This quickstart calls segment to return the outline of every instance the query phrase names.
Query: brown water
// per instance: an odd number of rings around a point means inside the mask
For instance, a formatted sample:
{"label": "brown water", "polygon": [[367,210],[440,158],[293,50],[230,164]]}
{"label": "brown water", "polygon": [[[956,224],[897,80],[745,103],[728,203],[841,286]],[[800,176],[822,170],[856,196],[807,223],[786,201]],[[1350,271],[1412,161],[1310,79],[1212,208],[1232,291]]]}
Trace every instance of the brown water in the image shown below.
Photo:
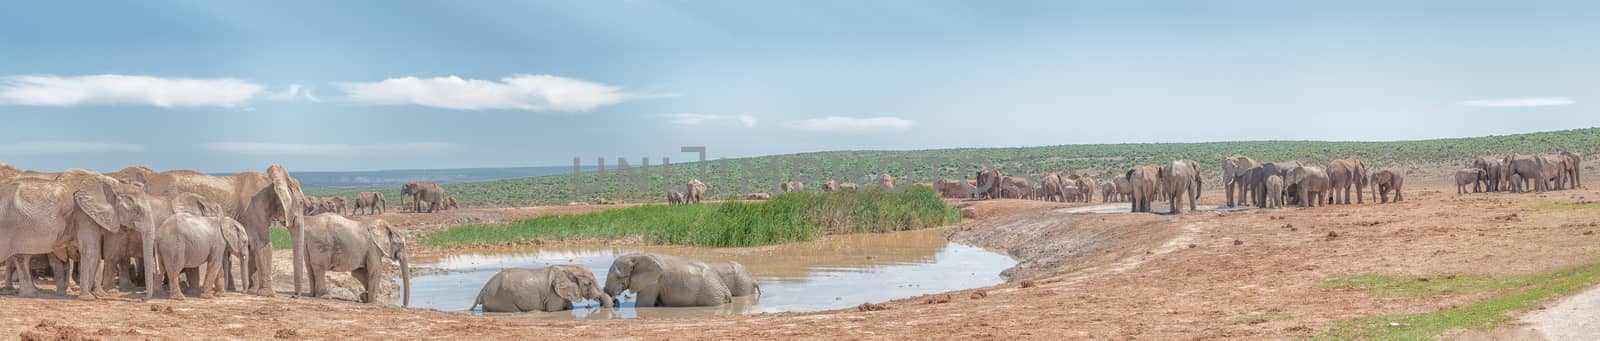
{"label": "brown water", "polygon": [[835,236],[822,240],[752,248],[715,249],[690,247],[550,247],[492,253],[477,253],[446,256],[427,266],[447,269],[447,273],[415,277],[412,306],[447,311],[465,312],[484,283],[502,268],[534,268],[557,264],[581,264],[591,269],[602,282],[611,262],[618,256],[638,252],[653,252],[709,260],[739,261],[757,277],[762,289],[760,297],[739,297],[734,303],[716,307],[678,308],[637,308],[627,300],[617,309],[599,308],[596,302],[586,302],[572,311],[551,313],[497,314],[522,318],[647,318],[825,310],[851,307],[861,304],[998,284],[1002,282],[998,274],[1017,263],[1009,257],[982,249],[946,241],[940,228],[896,233]]}

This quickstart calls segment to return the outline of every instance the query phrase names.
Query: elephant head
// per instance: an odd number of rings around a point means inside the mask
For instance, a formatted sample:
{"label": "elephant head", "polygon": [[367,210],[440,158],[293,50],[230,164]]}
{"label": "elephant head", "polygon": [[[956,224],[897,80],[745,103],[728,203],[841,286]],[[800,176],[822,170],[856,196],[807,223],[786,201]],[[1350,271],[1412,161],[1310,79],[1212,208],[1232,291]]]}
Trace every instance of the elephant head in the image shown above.
{"label": "elephant head", "polygon": [[[608,297],[615,297],[622,294],[625,290],[655,287],[660,274],[663,270],[660,263],[650,255],[640,254],[629,254],[617,258],[609,269],[603,293]],[[649,306],[650,303],[641,302],[640,306]]]}
{"label": "elephant head", "polygon": [[599,302],[605,308],[612,308],[615,302],[613,298],[602,290],[591,271],[580,265],[565,264],[552,266],[549,272],[551,289],[556,295],[570,302],[577,302],[587,299],[593,299]]}
{"label": "elephant head", "polygon": [[[71,185],[73,201],[78,211],[89,217],[92,222],[107,232],[119,232],[126,228],[131,228],[141,233],[145,247],[142,255],[146,261],[155,260],[154,249],[149,245],[155,245],[153,230],[156,226],[149,206],[150,196],[145,193],[143,184],[126,183],[111,177],[93,173],[74,174],[72,169],[61,175]],[[154,267],[147,266],[145,271],[146,287],[151,289],[155,276]],[[100,250],[94,250],[93,253],[98,254]]]}
{"label": "elephant head", "polygon": [[[296,296],[301,292],[301,279],[305,272],[305,241],[300,229],[300,217],[304,215],[305,196],[298,181],[290,177],[285,168],[279,164],[268,167],[267,176],[271,186],[256,194],[249,206],[251,215],[260,214],[269,220],[281,222],[290,231],[293,248],[293,279]],[[258,245],[265,241],[257,241]]]}
{"label": "elephant head", "polygon": [[374,247],[381,251],[384,257],[389,257],[399,262],[401,272],[403,288],[403,306],[408,306],[411,289],[411,276],[409,268],[409,259],[405,241],[407,230],[397,228],[383,220],[375,220],[370,223],[368,228],[372,235],[371,239]]}
{"label": "elephant head", "polygon": [[[219,227],[226,247],[229,251],[237,255],[240,259],[241,264],[250,264],[250,240],[247,232],[242,224],[236,220],[225,216],[212,216],[215,222],[215,225]],[[242,284],[245,288],[250,287],[250,281],[249,276],[241,276]],[[224,268],[223,272],[229,272],[232,270]]]}

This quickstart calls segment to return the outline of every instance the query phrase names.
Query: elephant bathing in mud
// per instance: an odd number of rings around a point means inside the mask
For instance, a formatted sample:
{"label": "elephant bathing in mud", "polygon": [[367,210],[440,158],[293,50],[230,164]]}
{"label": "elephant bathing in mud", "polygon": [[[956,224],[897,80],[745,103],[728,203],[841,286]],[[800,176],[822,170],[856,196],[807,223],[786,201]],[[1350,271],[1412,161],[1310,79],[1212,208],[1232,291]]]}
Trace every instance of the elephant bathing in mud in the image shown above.
{"label": "elephant bathing in mud", "polygon": [[552,312],[572,309],[573,303],[589,299],[596,300],[605,308],[612,308],[616,300],[603,292],[593,273],[588,269],[580,265],[564,264],[535,269],[504,269],[494,275],[479,292],[470,310],[481,305],[484,312],[518,312],[539,311]]}
{"label": "elephant bathing in mud", "polygon": [[1134,167],[1125,173],[1123,177],[1127,181],[1131,195],[1130,199],[1131,205],[1131,212],[1151,212],[1150,202],[1153,200],[1156,194],[1159,181],[1158,175],[1160,171],[1158,167],[1153,165],[1140,165]]}
{"label": "elephant bathing in mud", "polygon": [[759,294],[759,284],[751,272],[750,272],[740,263],[732,261],[714,261],[712,262],[705,262],[716,272],[730,292],[733,297],[740,297],[755,294]]}
{"label": "elephant bathing in mud", "polygon": [[1222,174],[1225,187],[1226,204],[1230,207],[1236,207],[1250,202],[1248,198],[1252,192],[1250,178],[1255,169],[1261,165],[1249,157],[1241,155],[1234,155],[1222,160]]}
{"label": "elephant bathing in mud", "polygon": [[[302,233],[306,244],[304,265],[308,270],[312,297],[322,297],[328,295],[329,287],[326,271],[348,272],[365,287],[360,300],[367,303],[379,303],[380,282],[391,280],[385,274],[385,257],[399,261],[404,292],[402,306],[408,306],[411,288],[411,277],[408,254],[405,242],[407,231],[397,228],[382,220],[360,222],[336,215],[318,215],[301,218]],[[298,284],[301,279],[297,277],[292,280]]]}
{"label": "elephant bathing in mud", "polygon": [[1181,213],[1183,200],[1187,199],[1189,203],[1189,211],[1196,211],[1196,202],[1202,189],[1203,181],[1200,175],[1198,165],[1190,160],[1177,160],[1157,170],[1157,177],[1169,202],[1170,212],[1174,214]]}
{"label": "elephant bathing in mud", "polygon": [[609,269],[603,293],[610,297],[615,297],[627,290],[635,293],[637,307],[647,307],[717,306],[730,303],[733,296],[729,288],[715,269],[701,261],[667,255],[647,253],[636,253],[618,257]]}

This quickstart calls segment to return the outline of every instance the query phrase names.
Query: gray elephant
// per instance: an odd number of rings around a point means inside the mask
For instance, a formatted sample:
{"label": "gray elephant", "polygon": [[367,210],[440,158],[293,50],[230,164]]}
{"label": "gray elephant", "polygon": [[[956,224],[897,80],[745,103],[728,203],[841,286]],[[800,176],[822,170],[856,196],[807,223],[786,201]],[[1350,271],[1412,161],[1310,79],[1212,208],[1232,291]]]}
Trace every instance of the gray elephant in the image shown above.
{"label": "gray elephant", "polygon": [[1079,200],[1086,203],[1092,201],[1093,195],[1096,188],[1096,183],[1093,179],[1086,176],[1082,176],[1077,179],[1075,183],[1077,190]]}
{"label": "gray elephant", "polygon": [[1065,188],[1062,177],[1056,173],[1048,173],[1040,178],[1041,186],[1041,196],[1043,200],[1059,202],[1067,200]]}
{"label": "gray elephant", "polygon": [[[1508,181],[1509,190],[1515,193],[1520,193],[1528,190],[1526,182],[1535,179],[1539,178],[1541,164],[1539,158],[1533,155],[1525,155],[1513,154],[1505,157],[1504,161],[1504,176],[1510,176],[1515,175],[1520,179],[1517,181]],[[1533,187],[1537,190],[1542,191],[1544,186],[1536,183]]]}
{"label": "gray elephant", "polygon": [[1312,207],[1324,205],[1331,188],[1329,176],[1323,168],[1315,166],[1302,166],[1289,170],[1288,176],[1284,179],[1286,184],[1296,188],[1295,192],[1290,194],[1299,199],[1299,203],[1304,207]]}
{"label": "gray elephant", "polygon": [[780,189],[783,193],[804,192],[804,187],[803,183],[796,181],[790,181],[786,182],[780,183]]}
{"label": "gray elephant", "polygon": [[1236,207],[1249,202],[1248,195],[1252,192],[1250,178],[1255,169],[1261,166],[1254,159],[1241,155],[1233,155],[1222,160],[1222,174],[1225,188],[1226,204],[1230,207]]}
{"label": "gray elephant", "polygon": [[[442,206],[443,200],[445,196],[445,191],[439,184],[430,182],[408,182],[402,185],[401,191],[402,195],[411,197],[413,201],[413,208],[412,212],[424,212],[431,213]],[[423,209],[426,204],[426,210]]]}
{"label": "gray elephant", "polygon": [[440,209],[443,210],[459,209],[459,205],[455,197],[451,196],[447,196],[443,198],[442,203]]}
{"label": "gray elephant", "polygon": [[1107,203],[1114,202],[1116,198],[1117,194],[1117,190],[1114,181],[1108,181],[1100,184],[1100,190],[1101,198],[1103,203]]}
{"label": "gray elephant", "polygon": [[759,285],[752,273],[747,270],[742,264],[732,261],[714,261],[705,263],[715,270],[733,297],[740,297],[755,294],[759,294]]}
{"label": "gray elephant", "polygon": [[333,206],[333,212],[336,212],[342,215],[347,213],[347,200],[342,196],[336,196],[329,199],[329,203]]}
{"label": "gray elephant", "polygon": [[1157,178],[1169,202],[1171,213],[1176,214],[1181,213],[1183,200],[1187,199],[1189,203],[1189,211],[1196,211],[1196,205],[1195,201],[1199,196],[1203,181],[1199,173],[1198,165],[1190,160],[1176,160],[1157,170]]}
{"label": "gray elephant", "polygon": [[565,264],[533,269],[504,269],[494,275],[483,287],[469,310],[482,306],[484,312],[518,312],[539,311],[552,312],[572,309],[573,303],[588,299],[596,300],[605,308],[613,307],[615,299],[605,294],[591,271],[580,265]]}
{"label": "gray elephant", "polygon": [[[328,294],[327,271],[348,272],[366,288],[361,301],[369,303],[378,303],[379,283],[390,279],[383,274],[386,264],[384,258],[391,258],[399,262],[404,292],[403,297],[403,306],[408,306],[411,288],[410,279],[409,258],[405,242],[407,231],[397,228],[382,220],[374,220],[364,223],[336,215],[303,216],[301,224],[306,244],[306,252],[304,266],[308,268],[312,297],[322,297]],[[300,277],[293,280],[298,284]]]}
{"label": "gray elephant", "polygon": [[1541,165],[1540,170],[1540,182],[1544,184],[1546,191],[1560,190],[1565,188],[1568,178],[1564,176],[1568,164],[1568,160],[1565,156],[1558,154],[1538,154],[1538,158]]}
{"label": "gray elephant", "polygon": [[1387,168],[1373,172],[1372,179],[1373,192],[1375,197],[1374,200],[1383,203],[1389,202],[1388,192],[1392,190],[1394,193],[1395,202],[1403,201],[1403,195],[1401,191],[1403,186],[1404,178],[1403,174],[1400,170],[1393,168]]}
{"label": "gray elephant", "polygon": [[1482,176],[1473,183],[1473,192],[1496,192],[1501,191],[1501,184],[1505,181],[1502,173],[1504,166],[1504,158],[1486,156],[1475,159],[1472,163],[1472,168],[1478,169],[1482,172]]}
{"label": "gray elephant", "polygon": [[[1463,168],[1465,169],[1460,169],[1455,172],[1455,183],[1457,187],[1459,195],[1468,193],[1467,186],[1477,184],[1484,176],[1484,170],[1479,168]],[[1477,192],[1475,190],[1471,192]]]}
{"label": "gray elephant", "polygon": [[684,194],[685,198],[685,202],[698,204],[702,201],[703,196],[707,189],[707,185],[701,182],[697,179],[691,179],[686,185],[686,190]]}
{"label": "gray elephant", "polygon": [[1131,205],[1131,212],[1151,212],[1150,202],[1154,199],[1159,183],[1159,175],[1160,171],[1159,167],[1152,165],[1140,165],[1134,167],[1125,173],[1124,177],[1128,184],[1131,195],[1130,199]]}
{"label": "gray elephant", "polygon": [[[242,264],[249,264],[248,235],[242,224],[225,216],[206,217],[189,213],[178,213],[165,220],[157,229],[153,252],[169,283],[169,298],[181,300],[185,298],[178,286],[180,273],[189,268],[204,269],[204,279],[189,284],[200,287],[201,298],[210,298],[224,289],[221,285],[224,259],[231,255],[240,257]],[[146,298],[154,297],[157,287],[148,287]]]}
{"label": "gray elephant", "polygon": [[382,214],[386,207],[385,198],[382,192],[369,191],[367,192],[358,192],[356,198],[355,205],[352,211],[353,214],[362,214],[363,208],[367,215]]}
{"label": "gray elephant", "polygon": [[1115,185],[1118,192],[1118,202],[1127,201],[1131,200],[1132,196],[1132,189],[1125,177],[1121,176],[1114,176],[1111,182]]}
{"label": "gray elephant", "polygon": [[666,198],[670,206],[671,205],[681,204],[685,203],[684,196],[682,192],[671,191],[667,193]]}
{"label": "gray elephant", "polygon": [[1572,189],[1576,189],[1581,187],[1582,155],[1578,153],[1567,151],[1563,151],[1558,154],[1565,158],[1565,166],[1563,169],[1564,176]]}
{"label": "gray elephant", "polygon": [[[1331,194],[1327,197],[1331,200],[1327,203],[1348,205],[1352,203],[1351,197],[1351,187],[1355,187],[1358,195],[1360,195],[1360,188],[1359,184],[1361,177],[1357,170],[1357,165],[1346,159],[1336,159],[1330,161],[1324,170],[1327,174],[1329,179]],[[1360,198],[1355,201],[1359,202]]]}
{"label": "gray elephant", "polygon": [[1001,181],[1002,194],[1001,198],[1020,199],[1024,198],[1027,191],[1033,187],[1031,181],[1027,178],[1015,176],[1002,176]]}
{"label": "gray elephant", "polygon": [[1001,182],[1003,178],[1002,174],[998,170],[988,169],[982,169],[975,173],[975,189],[971,191],[976,199],[991,199],[1002,198],[1003,191]]}
{"label": "gray elephant", "polygon": [[732,293],[715,269],[700,261],[668,255],[645,253],[636,253],[618,257],[609,269],[604,289],[606,296],[616,297],[628,289],[636,293],[637,307],[648,307],[717,306],[731,302]]}
{"label": "gray elephant", "polygon": [[[105,235],[131,229],[139,231],[146,245],[153,244],[151,231],[154,227],[149,214],[149,196],[141,185],[124,183],[114,178],[90,171],[75,169],[64,172],[53,180],[13,179],[0,184],[0,217],[0,253],[0,259],[10,259],[16,255],[55,253],[70,245],[76,247],[81,263],[78,268],[80,288],[79,299],[94,300],[103,290],[97,287],[100,268],[102,244]],[[29,297],[37,295],[30,275],[21,277],[22,296]],[[143,253],[144,259],[154,259],[147,248]],[[145,277],[147,288],[153,276],[147,272]]]}
{"label": "gray elephant", "polygon": [[1268,199],[1266,205],[1258,207],[1267,208],[1281,208],[1283,205],[1283,198],[1284,182],[1282,177],[1276,174],[1270,174],[1264,183],[1266,191],[1265,192]]}
{"label": "gray elephant", "polygon": [[[134,230],[126,230],[107,234],[102,241],[102,265],[101,287],[113,289],[132,290],[134,286],[134,277],[143,277],[134,271],[146,261],[141,255],[144,247],[142,234]],[[159,223],[178,213],[187,213],[204,216],[216,216],[221,214],[214,209],[219,206],[196,194],[190,193],[180,193],[174,196],[164,198],[151,196],[149,203],[151,221]],[[229,290],[233,290],[231,272],[227,279]],[[198,282],[197,273],[190,271],[192,282]],[[231,262],[223,262],[224,270],[231,269]],[[111,286],[113,280],[118,280],[118,287]]]}

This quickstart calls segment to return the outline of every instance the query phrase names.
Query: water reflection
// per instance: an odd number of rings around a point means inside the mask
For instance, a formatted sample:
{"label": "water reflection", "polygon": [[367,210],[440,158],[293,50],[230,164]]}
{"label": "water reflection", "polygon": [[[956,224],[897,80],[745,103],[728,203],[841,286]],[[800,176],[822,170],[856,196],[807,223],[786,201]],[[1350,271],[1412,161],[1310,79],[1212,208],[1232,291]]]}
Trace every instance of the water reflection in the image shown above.
{"label": "water reflection", "polygon": [[705,260],[734,260],[742,263],[757,277],[762,289],[760,297],[740,297],[732,304],[716,307],[680,308],[636,308],[633,301],[626,301],[617,309],[602,309],[593,301],[566,312],[488,315],[524,318],[656,318],[838,309],[861,304],[997,284],[1001,282],[999,272],[1016,264],[1011,258],[978,248],[947,242],[939,229],[909,232],[839,236],[825,240],[754,248],[718,249],[683,247],[551,247],[490,254],[466,254],[443,257],[433,267],[449,269],[447,274],[414,277],[413,306],[448,311],[465,311],[485,282],[502,268],[541,267],[556,264],[581,264],[591,269],[602,282],[612,260],[619,255],[643,251],[677,255]]}

